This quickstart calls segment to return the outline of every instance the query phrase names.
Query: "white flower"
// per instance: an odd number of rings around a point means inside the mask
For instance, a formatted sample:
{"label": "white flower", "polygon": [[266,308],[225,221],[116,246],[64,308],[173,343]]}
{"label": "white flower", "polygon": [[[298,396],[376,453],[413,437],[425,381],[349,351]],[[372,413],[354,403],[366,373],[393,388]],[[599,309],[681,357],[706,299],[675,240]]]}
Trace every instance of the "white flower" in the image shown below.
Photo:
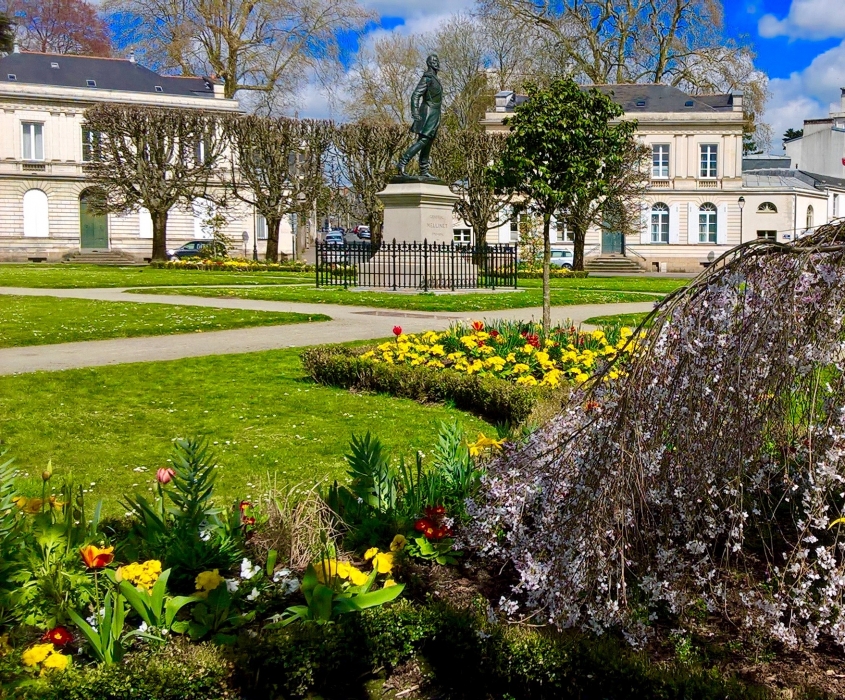
{"label": "white flower", "polygon": [[138,628],[138,631],[142,633],[146,633],[149,628],[146,622],[142,620],[142,622]]}
{"label": "white flower", "polygon": [[291,572],[288,568],[284,568],[277,571],[273,574],[273,581],[278,584],[281,581],[286,579],[290,576]]}
{"label": "white flower", "polygon": [[246,558],[242,559],[240,575],[242,579],[249,580],[261,571],[261,567],[254,565]]}
{"label": "white flower", "polygon": [[290,595],[294,593],[299,590],[300,586],[300,582],[297,578],[293,578],[285,581],[282,587],[283,595]]}
{"label": "white flower", "polygon": [[247,600],[251,601],[255,601],[260,595],[260,593],[258,589],[257,588],[253,588],[250,594],[247,595]]}
{"label": "white flower", "polygon": [[240,582],[236,579],[225,579],[226,586],[229,593],[234,593],[238,590]]}

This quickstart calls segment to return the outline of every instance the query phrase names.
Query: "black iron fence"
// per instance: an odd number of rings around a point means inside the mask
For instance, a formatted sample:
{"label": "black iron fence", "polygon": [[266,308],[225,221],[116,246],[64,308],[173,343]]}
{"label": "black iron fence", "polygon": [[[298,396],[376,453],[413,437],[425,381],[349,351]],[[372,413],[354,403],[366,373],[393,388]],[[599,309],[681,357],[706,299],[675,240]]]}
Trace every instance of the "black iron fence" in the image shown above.
{"label": "black iron fence", "polygon": [[383,242],[378,248],[368,242],[348,242],[341,244],[318,242],[316,246],[316,286],[370,287],[390,289],[449,290],[506,287],[517,287],[517,251],[515,247],[504,245],[472,245],[456,243]]}

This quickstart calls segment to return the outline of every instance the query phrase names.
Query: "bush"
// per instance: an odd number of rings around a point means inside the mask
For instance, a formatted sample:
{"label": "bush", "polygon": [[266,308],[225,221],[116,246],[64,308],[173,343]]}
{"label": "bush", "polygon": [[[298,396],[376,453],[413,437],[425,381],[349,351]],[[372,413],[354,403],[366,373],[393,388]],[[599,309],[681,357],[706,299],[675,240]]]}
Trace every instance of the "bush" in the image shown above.
{"label": "bush", "polygon": [[356,349],[340,346],[319,346],[303,352],[302,359],[305,369],[314,380],[323,384],[350,389],[379,392],[423,402],[453,402],[456,407],[476,414],[492,422],[516,425],[524,422],[540,401],[551,399],[558,392],[548,387],[525,387],[491,376],[470,375],[453,371],[403,365],[377,364],[360,357],[365,349]]}
{"label": "bush", "polygon": [[[575,271],[561,268],[550,269],[550,279],[565,278],[586,278],[590,275],[588,271]],[[542,279],[543,276],[542,269],[531,268],[533,269],[522,269],[518,271],[518,279]]]}
{"label": "bush", "polygon": [[23,691],[22,698],[44,700],[175,700],[233,700],[241,696],[230,683],[234,665],[224,658],[219,648],[210,643],[194,644],[175,638],[165,646],[157,650],[127,655],[122,663],[109,666],[72,668],[61,674],[51,674],[48,681],[38,682]]}
{"label": "bush", "polygon": [[302,697],[314,692],[329,697],[358,697],[375,669],[390,671],[409,660],[418,660],[442,695],[452,698],[504,698],[540,700],[565,697],[592,698],[676,698],[685,700],[726,698],[746,699],[771,697],[766,691],[721,678],[718,673],[680,667],[655,667],[620,640],[577,633],[563,635],[536,632],[522,628],[490,624],[478,612],[455,610],[444,605],[416,606],[406,601],[387,608],[372,609],[356,616],[349,616],[330,627],[298,626],[275,631],[238,652],[239,672],[246,674],[242,687],[249,687],[246,698]]}
{"label": "bush", "polygon": [[196,258],[172,261],[151,261],[150,266],[157,269],[176,269],[233,272],[314,272],[314,266],[303,262],[284,259],[282,255],[283,260],[279,263],[269,263],[262,261],[226,258]]}

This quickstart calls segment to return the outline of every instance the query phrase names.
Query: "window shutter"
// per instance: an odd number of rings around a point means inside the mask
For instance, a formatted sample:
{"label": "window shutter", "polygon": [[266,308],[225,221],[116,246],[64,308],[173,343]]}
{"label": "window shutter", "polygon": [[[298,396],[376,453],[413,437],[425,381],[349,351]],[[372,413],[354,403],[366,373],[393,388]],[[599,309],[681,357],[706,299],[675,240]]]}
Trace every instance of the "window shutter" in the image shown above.
{"label": "window shutter", "polygon": [[721,204],[718,206],[717,219],[717,245],[726,245],[728,242],[728,204]]}
{"label": "window shutter", "polygon": [[680,204],[676,203],[670,205],[669,218],[669,244],[678,244],[680,241]]}
{"label": "window shutter", "polygon": [[688,203],[688,244],[699,244],[698,212],[698,206],[692,203]]}
{"label": "window shutter", "polygon": [[647,244],[651,242],[650,219],[651,210],[648,204],[643,203],[641,206],[641,233],[640,244]]}

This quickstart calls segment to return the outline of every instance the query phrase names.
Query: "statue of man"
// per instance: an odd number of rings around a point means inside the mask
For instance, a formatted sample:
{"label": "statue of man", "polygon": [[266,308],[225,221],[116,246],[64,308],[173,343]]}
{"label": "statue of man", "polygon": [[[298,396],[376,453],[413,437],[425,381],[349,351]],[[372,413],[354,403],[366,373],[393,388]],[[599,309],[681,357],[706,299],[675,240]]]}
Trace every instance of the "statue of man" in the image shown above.
{"label": "statue of man", "polygon": [[429,179],[436,179],[430,173],[430,151],[440,125],[443,89],[437,76],[440,66],[438,56],[432,53],[426,60],[427,68],[420,80],[411,97],[410,103],[413,122],[410,131],[417,135],[417,141],[407,149],[398,162],[398,172],[400,176],[405,176],[405,168],[415,156],[419,154],[420,176]]}

